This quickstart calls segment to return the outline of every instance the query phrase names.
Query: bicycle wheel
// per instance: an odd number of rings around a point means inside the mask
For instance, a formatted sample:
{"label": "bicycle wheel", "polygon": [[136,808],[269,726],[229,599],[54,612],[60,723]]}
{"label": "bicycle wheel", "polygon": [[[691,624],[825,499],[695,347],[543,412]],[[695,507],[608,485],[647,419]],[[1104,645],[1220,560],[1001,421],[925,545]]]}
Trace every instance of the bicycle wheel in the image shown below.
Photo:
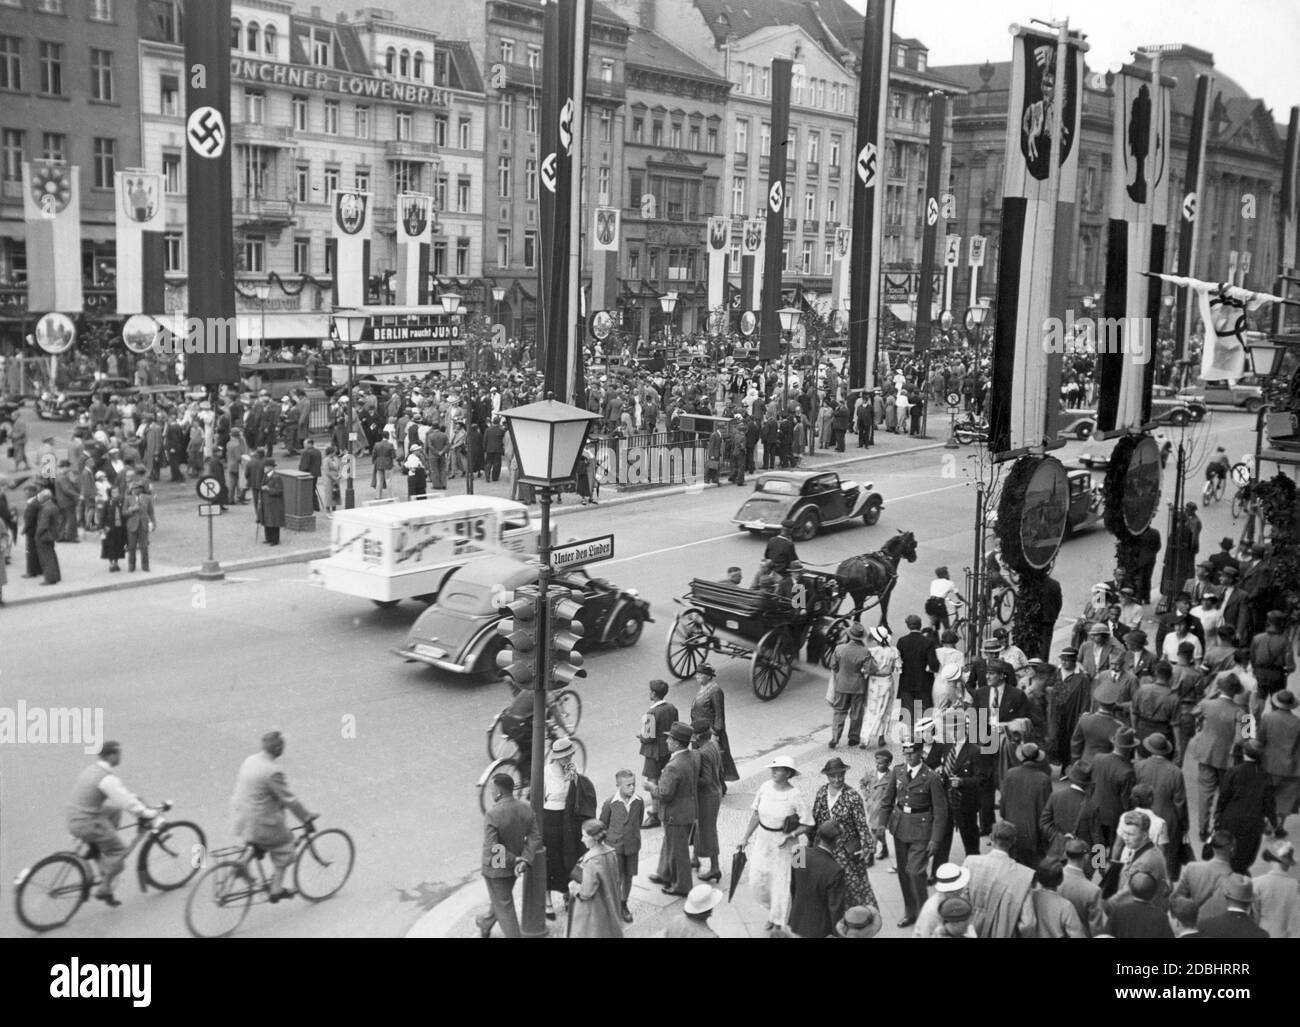
{"label": "bicycle wheel", "polygon": [[517,754],[518,748],[515,742],[506,735],[502,728],[502,722],[503,714],[498,714],[487,731],[487,748],[489,759],[493,760],[511,758]]}
{"label": "bicycle wheel", "polygon": [[1203,487],[1202,495],[1203,505],[1207,505],[1211,500],[1213,493],[1213,479],[1208,479]]}
{"label": "bicycle wheel", "polygon": [[1000,624],[1007,625],[1012,621],[1015,609],[1015,594],[1012,589],[1008,588],[1003,590],[994,597],[994,615]]}
{"label": "bicycle wheel", "polygon": [[1215,501],[1222,500],[1226,489],[1226,476],[1219,476],[1215,478],[1214,493],[1214,497]]}
{"label": "bicycle wheel", "polygon": [[[514,793],[516,797],[520,797],[523,790],[523,772],[514,758],[496,760],[489,766],[480,779],[479,790],[480,811],[485,814],[490,804],[490,790],[492,786],[492,779],[496,774],[505,773],[512,777],[515,783]],[[575,738],[575,745],[579,744]]]}
{"label": "bicycle wheel", "polygon": [[571,736],[570,740],[573,744],[574,748],[574,752],[573,763],[579,774],[584,774],[587,766],[587,753],[584,743],[579,739]]}
{"label": "bicycle wheel", "polygon": [[228,936],[238,929],[247,915],[256,887],[243,865],[237,862],[229,861],[220,863],[204,872],[197,880],[187,899],[185,917],[187,927],[196,938],[218,938]]}
{"label": "bicycle wheel", "polygon": [[68,922],[89,896],[91,881],[87,866],[79,857],[69,852],[60,852],[46,857],[24,872],[15,889],[15,910],[20,921],[32,931],[45,931],[59,927]]}
{"label": "bicycle wheel", "polygon": [[169,891],[182,887],[196,875],[201,865],[205,846],[205,833],[195,824],[186,820],[168,823],[144,842],[137,865],[148,884],[161,891]]}
{"label": "bicycle wheel", "polygon": [[307,835],[300,844],[294,867],[295,889],[310,902],[323,901],[337,893],[347,881],[354,866],[355,847],[349,835],[341,829],[331,828]]}
{"label": "bicycle wheel", "polygon": [[570,736],[576,732],[581,718],[582,708],[582,701],[580,695],[575,691],[566,689],[556,693],[552,701],[552,712],[561,728]]}
{"label": "bicycle wheel", "polygon": [[1239,519],[1246,512],[1248,504],[1247,493],[1245,489],[1238,489],[1234,494],[1231,504],[1231,513],[1233,520]]}

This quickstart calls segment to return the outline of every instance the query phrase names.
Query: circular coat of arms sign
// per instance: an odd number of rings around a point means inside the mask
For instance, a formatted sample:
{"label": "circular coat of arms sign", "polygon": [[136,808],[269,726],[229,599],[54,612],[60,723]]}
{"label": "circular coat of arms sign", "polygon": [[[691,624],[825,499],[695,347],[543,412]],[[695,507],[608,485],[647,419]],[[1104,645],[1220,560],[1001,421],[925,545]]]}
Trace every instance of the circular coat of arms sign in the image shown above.
{"label": "circular coat of arms sign", "polygon": [[33,201],[42,214],[48,217],[53,217],[65,209],[71,197],[71,188],[70,177],[66,168],[60,165],[33,163],[31,170],[30,188]]}
{"label": "circular coat of arms sign", "polygon": [[757,318],[753,311],[747,310],[742,313],[740,320],[740,333],[746,337],[752,336],[757,326]]}
{"label": "circular coat of arms sign", "polygon": [[64,353],[71,348],[75,340],[76,332],[74,323],[67,315],[57,312],[50,312],[41,317],[35,327],[35,337],[38,344],[45,352],[56,355]]}
{"label": "circular coat of arms sign", "polygon": [[1124,472],[1123,493],[1121,505],[1125,527],[1136,537],[1149,527],[1156,514],[1160,498],[1161,472],[1159,446],[1154,438],[1147,436],[1140,439],[1131,452]]}
{"label": "circular coat of arms sign", "polygon": [[[1046,457],[1037,461],[1030,472],[1024,487],[1023,498],[1014,511],[1019,515],[1018,533],[1023,563],[1034,570],[1044,570],[1051,566],[1065,535],[1069,510],[1069,480],[1064,467],[1056,458]],[[1000,519],[1004,511],[999,508]]]}
{"label": "circular coat of arms sign", "polygon": [[159,333],[159,326],[155,319],[146,314],[135,314],[128,318],[122,328],[122,337],[124,345],[133,353],[142,354],[148,351],[152,348]]}

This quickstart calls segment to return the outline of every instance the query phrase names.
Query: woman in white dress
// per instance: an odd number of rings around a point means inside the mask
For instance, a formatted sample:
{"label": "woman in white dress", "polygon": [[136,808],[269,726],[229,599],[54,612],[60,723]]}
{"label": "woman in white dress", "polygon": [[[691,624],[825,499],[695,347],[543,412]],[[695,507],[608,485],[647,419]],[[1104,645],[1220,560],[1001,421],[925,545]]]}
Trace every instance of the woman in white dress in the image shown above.
{"label": "woman in white dress", "polygon": [[896,684],[901,662],[899,651],[891,644],[889,630],[878,625],[869,632],[868,650],[872,659],[872,672],[868,679],[863,728],[861,736],[864,747],[877,748],[885,745],[885,735],[896,690]]}
{"label": "woman in white dress", "polygon": [[798,773],[793,761],[780,755],[770,762],[771,779],[760,786],[752,808],[753,813],[739,849],[749,847],[747,867],[750,873],[750,882],[760,903],[768,908],[767,930],[786,926],[790,908],[793,857],[814,825],[806,796],[791,781]]}

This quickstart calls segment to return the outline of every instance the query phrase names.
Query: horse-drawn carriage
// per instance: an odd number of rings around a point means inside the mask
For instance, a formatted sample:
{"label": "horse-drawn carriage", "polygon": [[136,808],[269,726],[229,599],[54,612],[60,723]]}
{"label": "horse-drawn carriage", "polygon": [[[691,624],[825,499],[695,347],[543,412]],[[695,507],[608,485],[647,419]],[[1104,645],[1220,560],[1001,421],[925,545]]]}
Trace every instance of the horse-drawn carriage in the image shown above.
{"label": "horse-drawn carriage", "polygon": [[[889,597],[897,580],[899,559],[916,560],[916,542],[911,532],[899,532],[879,552],[852,557],[840,564],[835,574],[804,570],[795,575],[790,596],[725,583],[694,578],[687,594],[676,601],[684,608],[675,619],[668,638],[666,657],[669,670],[678,680],[691,677],[711,653],[750,660],[751,685],[758,700],[769,701],[777,697],[788,683],[800,651],[806,649],[806,660],[828,668],[835,648],[847,639],[849,624],[877,605],[886,628]],[[847,596],[851,606],[842,610]]]}

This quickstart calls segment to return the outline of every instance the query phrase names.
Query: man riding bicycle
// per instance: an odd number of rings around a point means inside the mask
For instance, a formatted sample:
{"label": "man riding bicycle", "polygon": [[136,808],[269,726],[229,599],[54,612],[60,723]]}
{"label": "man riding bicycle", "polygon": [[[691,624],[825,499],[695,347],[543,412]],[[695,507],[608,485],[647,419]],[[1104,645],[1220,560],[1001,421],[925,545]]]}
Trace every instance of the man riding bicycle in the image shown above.
{"label": "man riding bicycle", "polygon": [[501,728],[506,737],[516,745],[518,752],[517,761],[523,783],[528,783],[531,767],[531,754],[534,696],[533,691],[523,690],[517,694],[501,718]]}
{"label": "man riding bicycle", "polygon": [[75,782],[68,810],[68,829],[76,837],[92,846],[92,855],[101,871],[102,881],[94,896],[114,908],[122,903],[113,896],[113,886],[123,867],[126,846],[117,833],[122,811],[151,821],[159,815],[159,811],[150,808],[126,788],[114,771],[121,761],[121,744],[115,741],[106,741],[101,748],[97,761],[79,774]]}
{"label": "man riding bicycle", "polygon": [[284,814],[286,807],[307,825],[316,818],[290,791],[285,774],[274,762],[284,752],[285,744],[281,732],[273,731],[262,736],[262,751],[250,756],[241,764],[232,801],[234,817],[234,831],[245,843],[254,845],[266,851],[272,858],[274,869],[269,890],[269,901],[273,903],[294,897],[295,892],[283,887],[284,874],[294,858],[294,839]]}
{"label": "man riding bicycle", "polygon": [[1215,457],[1206,465],[1206,482],[1218,479],[1226,480],[1231,470],[1231,465],[1224,447],[1217,447]]}
{"label": "man riding bicycle", "polygon": [[951,579],[947,566],[942,566],[935,569],[935,579],[930,583],[929,595],[924,604],[925,612],[929,615],[932,627],[945,629],[949,627],[950,612],[954,613],[966,602]]}

